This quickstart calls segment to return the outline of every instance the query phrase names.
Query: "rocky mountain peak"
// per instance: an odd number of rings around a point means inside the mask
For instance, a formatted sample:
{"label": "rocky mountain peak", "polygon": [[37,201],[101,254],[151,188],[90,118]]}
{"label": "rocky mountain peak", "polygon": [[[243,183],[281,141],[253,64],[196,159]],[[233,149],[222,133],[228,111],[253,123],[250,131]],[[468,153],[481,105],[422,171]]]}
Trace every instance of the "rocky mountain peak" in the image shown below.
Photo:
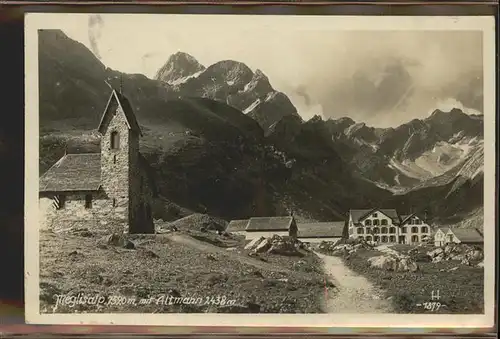
{"label": "rocky mountain peak", "polygon": [[253,77],[253,73],[250,68],[246,65],[244,63],[232,60],[222,60],[208,67],[206,71],[205,70],[206,75],[215,79],[219,79],[228,82],[229,85],[233,85],[237,83],[246,83],[250,81]]}
{"label": "rocky mountain peak", "polygon": [[181,52],[177,52],[169,57],[167,61],[158,71],[154,79],[164,82],[168,83],[172,83],[186,77],[192,76],[197,73],[202,71],[206,68],[198,62],[194,57],[187,53]]}

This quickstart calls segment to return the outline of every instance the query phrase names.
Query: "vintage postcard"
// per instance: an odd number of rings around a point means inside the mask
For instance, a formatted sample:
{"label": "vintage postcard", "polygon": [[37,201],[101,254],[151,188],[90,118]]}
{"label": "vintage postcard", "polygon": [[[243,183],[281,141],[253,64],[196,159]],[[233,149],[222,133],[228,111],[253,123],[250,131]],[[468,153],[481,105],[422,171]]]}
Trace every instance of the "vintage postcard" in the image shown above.
{"label": "vintage postcard", "polygon": [[114,14],[41,14],[26,15],[26,316],[29,323],[76,324],[345,327],[491,327],[494,320],[495,224],[494,209],[495,143],[494,17],[388,17]]}

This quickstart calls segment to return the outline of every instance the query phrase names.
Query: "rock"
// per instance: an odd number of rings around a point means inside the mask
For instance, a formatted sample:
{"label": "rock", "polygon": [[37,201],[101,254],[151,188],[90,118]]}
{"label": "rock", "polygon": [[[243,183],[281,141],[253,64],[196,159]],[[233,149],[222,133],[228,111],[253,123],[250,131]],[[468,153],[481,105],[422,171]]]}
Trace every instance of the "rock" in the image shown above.
{"label": "rock", "polygon": [[214,261],[218,259],[212,254],[207,254],[207,259]]}
{"label": "rock", "polygon": [[484,266],[484,261],[479,263],[478,263],[476,267],[483,268]]}
{"label": "rock", "polygon": [[265,239],[259,243],[255,248],[253,251],[253,252],[257,253],[261,253],[266,251],[271,247],[271,243],[269,239]]}
{"label": "rock", "polygon": [[252,240],[244,247],[244,249],[251,250],[252,250],[257,246],[265,239],[264,237],[260,237]]}
{"label": "rock", "polygon": [[468,252],[467,252],[466,256],[468,260],[473,261],[478,261],[483,259],[483,252],[479,250],[472,250]]}
{"label": "rock", "polygon": [[142,253],[147,257],[152,258],[159,258],[159,257],[158,253],[157,255],[154,251],[147,249],[145,251],[144,249]]}
{"label": "rock", "polygon": [[465,257],[463,254],[454,254],[456,255],[452,255],[448,258],[450,258],[450,260],[458,261],[462,261],[466,258]]}
{"label": "rock", "polygon": [[435,263],[441,262],[444,258],[444,252],[441,252],[439,255],[435,256],[432,258],[432,262]]}
{"label": "rock", "polygon": [[395,258],[388,256],[380,255],[382,256],[372,257],[367,260],[371,267],[380,269],[389,270],[393,270],[393,271],[397,269],[397,262]]}
{"label": "rock", "polygon": [[411,259],[402,257],[400,258],[392,256],[386,255],[380,255],[382,256],[373,257],[368,259],[368,262],[371,267],[389,271],[402,272],[415,272],[419,270],[418,264]]}
{"label": "rock", "polygon": [[290,239],[286,239],[282,237],[276,235],[271,238],[271,246],[268,250],[267,252],[269,253],[282,255],[286,255],[290,256],[299,255],[300,253],[297,249],[294,242]]}
{"label": "rock", "polygon": [[121,247],[128,249],[133,249],[135,248],[135,244],[129,240],[122,234],[119,234],[115,233],[110,235],[105,238],[105,243],[109,245]]}
{"label": "rock", "polygon": [[125,243],[125,245],[123,247],[127,249],[135,249],[135,244],[132,242],[128,240]]}
{"label": "rock", "polygon": [[400,260],[398,264],[398,271],[405,272],[407,271],[414,272],[418,271],[419,267],[416,262],[415,262],[408,258],[404,258]]}
{"label": "rock", "polygon": [[464,258],[461,262],[461,264],[465,265],[470,266],[470,261],[466,258]]}
{"label": "rock", "polygon": [[427,256],[428,255],[432,258],[436,257],[444,253],[444,249],[440,248],[438,248],[432,251],[427,252]]}

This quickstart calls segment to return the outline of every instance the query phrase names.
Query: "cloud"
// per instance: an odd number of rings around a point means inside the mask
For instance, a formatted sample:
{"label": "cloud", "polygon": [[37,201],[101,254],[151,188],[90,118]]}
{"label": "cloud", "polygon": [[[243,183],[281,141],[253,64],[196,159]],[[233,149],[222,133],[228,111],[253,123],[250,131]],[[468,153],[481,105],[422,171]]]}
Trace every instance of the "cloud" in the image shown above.
{"label": "cloud", "polygon": [[95,54],[97,58],[101,59],[101,55],[99,51],[98,44],[100,38],[102,34],[102,31],[104,27],[104,21],[100,14],[96,14],[94,15],[90,15],[88,21],[88,38],[90,43],[91,51]]}
{"label": "cloud", "polygon": [[[273,87],[287,94],[305,117],[321,107],[325,118],[348,116],[375,126],[394,126],[415,118],[423,118],[441,102],[452,98],[463,107],[483,111],[483,78],[482,31],[440,30],[434,31],[414,30],[368,30],[360,31],[310,28],[298,24],[294,26],[279,26],[277,22],[265,22],[265,16],[261,16],[264,24],[258,27],[255,17],[240,26],[243,18],[231,16],[218,17],[200,16],[197,22],[190,17],[154,15],[129,17],[122,15],[116,16],[102,14],[88,17],[87,30],[72,29],[73,35],[79,41],[90,39],[90,49],[108,66],[127,73],[142,73],[152,78],[172,54],[180,50],[189,53],[206,66],[221,60],[231,59],[243,62],[253,69],[260,69],[268,76]],[[65,27],[71,27],[71,21]]]}
{"label": "cloud", "polygon": [[300,75],[306,79],[302,83],[310,95],[310,100],[322,104],[326,118],[348,116],[375,126],[395,126],[412,119],[425,117],[428,111],[434,109],[444,101],[449,103],[451,99],[464,110],[483,111],[483,92],[482,37],[480,32],[467,31],[415,32],[366,32],[343,32],[331,37],[330,44],[317,45],[316,49],[308,49],[314,60],[300,65]]}

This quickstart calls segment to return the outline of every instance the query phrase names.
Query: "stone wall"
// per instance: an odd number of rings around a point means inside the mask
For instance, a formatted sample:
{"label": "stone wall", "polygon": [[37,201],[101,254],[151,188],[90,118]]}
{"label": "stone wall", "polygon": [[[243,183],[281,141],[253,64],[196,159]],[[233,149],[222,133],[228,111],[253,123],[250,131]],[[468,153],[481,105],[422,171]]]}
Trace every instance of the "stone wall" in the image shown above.
{"label": "stone wall", "polygon": [[[125,115],[120,107],[117,107],[116,113],[109,123],[107,130],[101,139],[101,174],[102,186],[108,197],[112,207],[114,202],[116,213],[121,212],[120,218],[127,221],[122,231],[128,232],[129,225],[129,205],[130,157],[129,149],[130,137],[130,133]],[[115,131],[119,133],[119,149],[115,150],[111,149],[111,134]]]}
{"label": "stone wall", "polygon": [[272,237],[273,235],[286,236],[290,236],[290,232],[286,230],[282,231],[247,231],[245,234],[245,238],[246,240],[250,240],[261,237],[268,238]]}
{"label": "stone wall", "polygon": [[147,174],[147,169],[142,166],[139,160],[138,143],[132,142],[130,149],[130,157],[131,161],[130,172],[130,188],[129,193],[130,199],[129,203],[130,217],[130,233],[154,233],[155,228],[154,227],[152,215],[153,189],[150,185]]}
{"label": "stone wall", "polygon": [[73,192],[69,194],[65,194],[65,202],[63,208],[57,210],[52,204],[54,198],[50,195],[45,195],[40,198],[40,228],[57,230],[71,228],[87,228],[94,231],[113,232],[122,232],[124,228],[129,224],[125,214],[126,209],[123,206],[113,207],[112,202],[103,191],[92,193],[92,203],[91,208],[86,208],[85,203],[85,195],[91,193],[83,192]]}

